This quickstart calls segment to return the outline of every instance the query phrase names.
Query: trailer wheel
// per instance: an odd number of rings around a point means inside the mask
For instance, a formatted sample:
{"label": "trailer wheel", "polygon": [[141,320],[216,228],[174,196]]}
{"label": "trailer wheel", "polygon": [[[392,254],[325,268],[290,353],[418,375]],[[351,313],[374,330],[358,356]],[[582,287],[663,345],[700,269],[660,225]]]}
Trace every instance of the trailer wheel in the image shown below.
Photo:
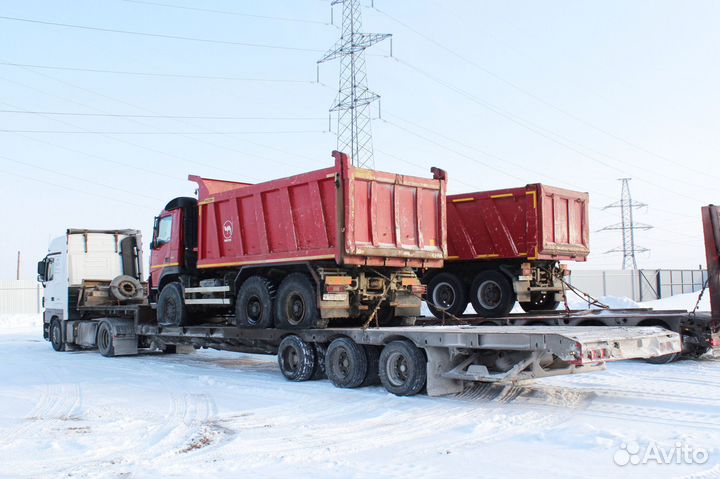
{"label": "trailer wheel", "polygon": [[157,304],[157,316],[159,324],[166,326],[181,326],[186,325],[188,316],[186,307],[184,303],[181,285],[175,281],[164,286],[160,293]]}
{"label": "trailer wheel", "polygon": [[420,392],[425,386],[427,378],[427,362],[424,352],[407,340],[398,340],[390,343],[383,349],[380,358],[379,374],[381,382],[388,391],[399,396],[411,396]]}
{"label": "trailer wheel", "polygon": [[61,323],[59,319],[53,319],[50,324],[49,335],[52,346],[54,350],[59,352],[63,351],[65,346],[63,338]]}
{"label": "trailer wheel", "polygon": [[298,382],[310,380],[313,375],[316,364],[316,355],[313,346],[294,335],[290,335],[283,339],[278,348],[278,364],[283,375],[289,380]]}
{"label": "trailer wheel", "polygon": [[666,355],[648,358],[644,361],[650,364],[661,365],[668,364],[675,361],[679,359],[681,355],[680,353],[672,353]]}
{"label": "trailer wheel", "polygon": [[103,322],[98,326],[97,337],[97,343],[98,349],[101,355],[105,357],[111,357],[115,356],[115,352],[113,340],[113,334],[111,326],[107,322]]}
{"label": "trailer wheel", "polygon": [[443,319],[445,313],[455,316],[462,314],[466,309],[468,302],[466,292],[466,287],[460,279],[456,275],[449,273],[441,273],[434,277],[428,285],[427,298],[428,307],[432,314],[439,319]]}
{"label": "trailer wheel", "polygon": [[472,284],[471,289],[471,300],[473,307],[478,314],[484,317],[501,317],[507,315],[513,308],[515,301],[515,294],[512,285],[506,276],[502,273],[498,271],[484,271],[477,275]]}
{"label": "trailer wheel", "polygon": [[236,321],[238,326],[254,328],[268,328],[272,327],[273,321],[273,305],[275,289],[274,285],[268,280],[260,276],[252,276],[243,283],[238,292],[236,303]]}
{"label": "trailer wheel", "polygon": [[325,360],[327,349],[327,345],[320,343],[316,343],[314,344],[316,355],[316,361],[314,370],[311,379],[315,380],[326,379],[327,377],[325,369]]}
{"label": "trailer wheel", "polygon": [[327,351],[325,361],[325,368],[328,378],[336,387],[343,388],[355,388],[361,386],[366,377],[368,368],[367,356],[364,348],[353,341],[352,339],[343,337],[333,340],[330,344]]}
{"label": "trailer wheel", "polygon": [[298,273],[292,273],[282,281],[278,290],[275,308],[275,327],[282,329],[299,329],[322,328],[326,326],[327,322],[321,319],[317,305],[315,288],[311,280],[306,274]]}
{"label": "trailer wheel", "polygon": [[365,377],[361,386],[372,386],[380,384],[379,369],[379,360],[381,352],[381,347],[369,345],[364,345],[363,348],[365,351],[367,359],[367,371]]}
{"label": "trailer wheel", "polygon": [[521,307],[525,312],[540,311],[548,311],[555,310],[559,306],[560,302],[555,300],[555,293],[540,292],[531,294],[531,301],[527,302],[521,302],[519,303]]}

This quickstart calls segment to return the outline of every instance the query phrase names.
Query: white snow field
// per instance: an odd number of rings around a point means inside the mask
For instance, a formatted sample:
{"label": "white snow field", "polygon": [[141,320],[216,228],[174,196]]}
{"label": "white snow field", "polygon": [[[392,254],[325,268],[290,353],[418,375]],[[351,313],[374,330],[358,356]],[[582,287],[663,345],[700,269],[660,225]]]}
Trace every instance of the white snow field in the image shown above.
{"label": "white snow field", "polygon": [[[686,360],[663,366],[636,361],[611,364],[605,372],[545,379],[519,386],[476,386],[452,397],[395,397],[379,387],[350,390],[335,389],[328,381],[288,383],[276,368],[275,357],[207,351],[184,355],[147,354],[133,357],[105,358],[94,352],[55,352],[42,338],[38,317],[0,318],[0,440],[0,477],[97,478],[219,477],[230,478],[378,477],[382,478],[483,477],[623,478],[720,477],[720,362],[714,359]],[[671,456],[646,459],[648,451]],[[686,461],[681,447],[692,449]]]}

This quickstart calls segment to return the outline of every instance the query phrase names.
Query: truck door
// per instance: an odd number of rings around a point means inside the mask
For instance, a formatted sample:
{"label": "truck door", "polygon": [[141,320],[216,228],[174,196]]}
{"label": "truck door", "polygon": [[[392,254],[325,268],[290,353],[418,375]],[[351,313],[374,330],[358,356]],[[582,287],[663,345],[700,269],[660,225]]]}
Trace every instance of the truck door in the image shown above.
{"label": "truck door", "polygon": [[44,260],[45,268],[43,277],[44,291],[44,301],[45,314],[50,317],[55,316],[66,320],[68,312],[68,284],[65,257],[61,252],[50,253]]}
{"label": "truck door", "polygon": [[169,212],[163,212],[155,221],[154,234],[152,243],[151,266],[151,276],[153,288],[156,288],[160,283],[160,279],[163,273],[166,269],[173,268],[177,269],[182,266],[182,259],[180,253],[181,210],[177,209]]}

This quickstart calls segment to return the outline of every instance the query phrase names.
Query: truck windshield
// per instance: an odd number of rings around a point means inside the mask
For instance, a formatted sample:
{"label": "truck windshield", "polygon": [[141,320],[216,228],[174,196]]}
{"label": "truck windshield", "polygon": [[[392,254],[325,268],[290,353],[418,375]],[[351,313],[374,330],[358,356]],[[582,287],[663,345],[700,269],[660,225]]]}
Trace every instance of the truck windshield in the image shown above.
{"label": "truck windshield", "polygon": [[166,216],[161,218],[159,222],[157,235],[156,242],[159,245],[164,244],[170,242],[171,238],[172,228],[172,216]]}

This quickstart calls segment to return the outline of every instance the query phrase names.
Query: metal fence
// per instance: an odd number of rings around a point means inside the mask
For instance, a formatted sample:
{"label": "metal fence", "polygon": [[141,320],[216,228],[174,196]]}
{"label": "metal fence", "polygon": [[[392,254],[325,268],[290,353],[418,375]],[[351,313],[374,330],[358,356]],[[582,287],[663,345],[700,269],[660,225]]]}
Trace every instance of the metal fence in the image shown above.
{"label": "metal fence", "polygon": [[34,314],[42,312],[42,302],[43,291],[42,286],[34,280],[0,280],[0,314]]}
{"label": "metal fence", "polygon": [[638,302],[650,301],[675,295],[700,291],[707,280],[707,270],[645,269],[641,270],[573,270],[570,279],[570,283],[579,289],[595,297],[605,296],[626,297]]}

